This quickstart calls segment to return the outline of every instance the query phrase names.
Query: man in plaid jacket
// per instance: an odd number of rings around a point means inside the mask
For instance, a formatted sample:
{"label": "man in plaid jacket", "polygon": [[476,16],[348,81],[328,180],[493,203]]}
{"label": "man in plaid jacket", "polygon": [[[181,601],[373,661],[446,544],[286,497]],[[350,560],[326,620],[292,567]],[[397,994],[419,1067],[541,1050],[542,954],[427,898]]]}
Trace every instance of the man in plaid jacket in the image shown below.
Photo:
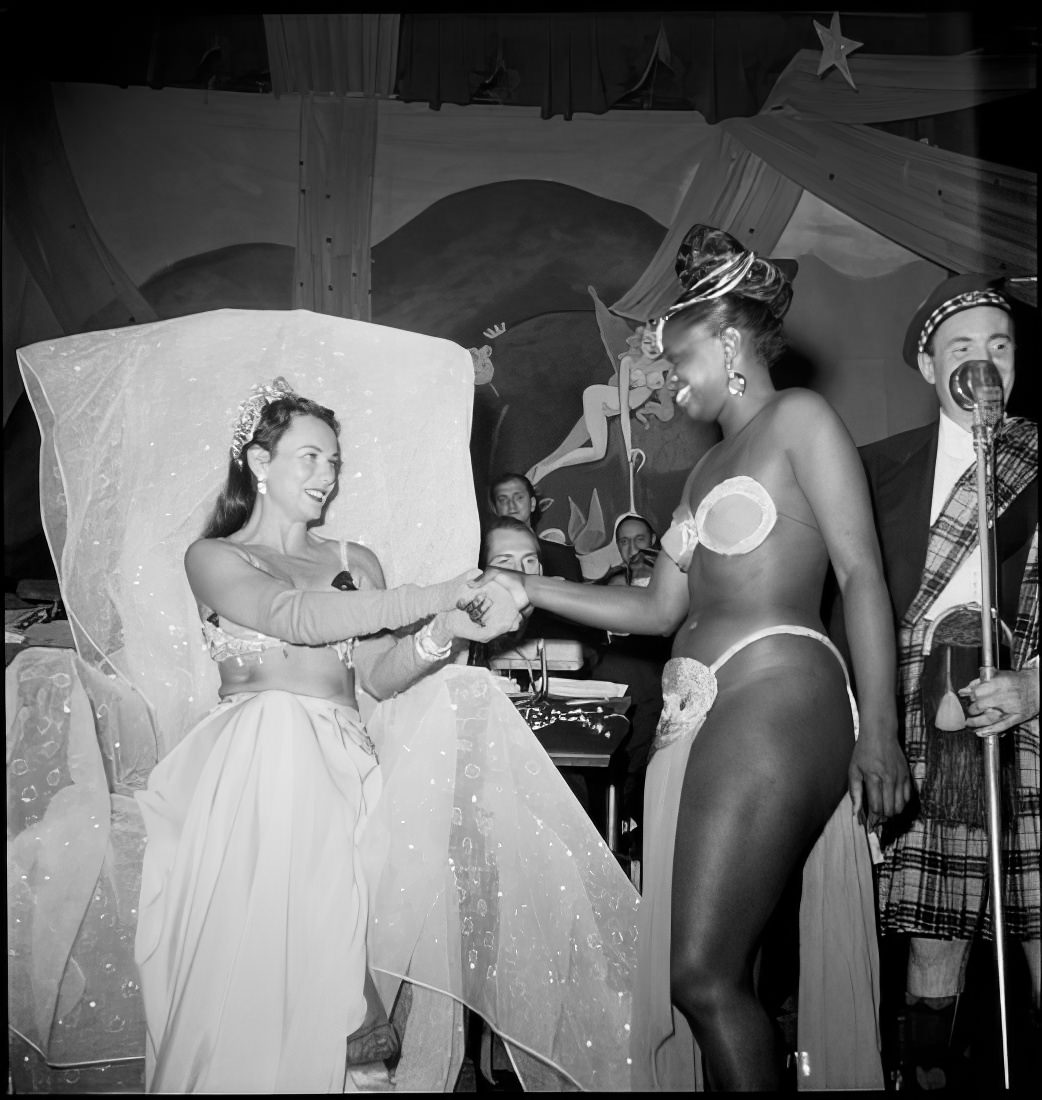
{"label": "man in plaid jacket", "polygon": [[[970,943],[977,937],[992,938],[988,901],[988,864],[981,732],[1001,730],[1006,934],[1025,945],[1036,1011],[1039,995],[1039,762],[1037,426],[1022,418],[1006,418],[995,432],[998,597],[1002,638],[998,675],[988,683],[978,682],[981,591],[972,413],[961,408],[950,391],[949,378],[964,361],[989,359],[998,370],[1007,402],[1014,379],[1013,323],[1009,301],[992,280],[980,275],[959,275],[940,284],[918,308],[905,339],[904,358],[935,389],[941,409],[938,422],[862,447],[898,634],[900,711],[905,749],[918,798],[886,828],[879,886],[881,931],[910,933],[906,1001],[938,1009],[953,1003],[962,989]],[[858,624],[846,622],[848,636]]]}

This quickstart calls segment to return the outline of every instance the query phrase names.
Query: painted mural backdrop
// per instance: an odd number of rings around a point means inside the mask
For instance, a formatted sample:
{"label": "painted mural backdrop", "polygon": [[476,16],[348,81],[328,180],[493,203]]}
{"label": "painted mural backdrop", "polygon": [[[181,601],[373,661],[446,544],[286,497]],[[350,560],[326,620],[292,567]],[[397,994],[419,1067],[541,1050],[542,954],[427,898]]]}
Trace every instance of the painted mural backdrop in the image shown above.
{"label": "painted mural backdrop", "polygon": [[[641,118],[628,114],[567,122],[489,109],[421,110],[414,105],[382,103],[373,221],[372,320],[450,339],[475,350],[475,409],[472,453],[476,494],[483,503],[491,476],[503,469],[530,473],[545,501],[540,530],[575,543],[595,576],[612,561],[610,537],[616,516],[634,507],[664,530],[689,469],[716,436],[676,415],[660,368],[640,355],[638,326],[604,310],[635,283],[654,254],[694,168],[683,151],[704,122],[693,116]],[[295,231],[296,110],[286,98],[65,87],[56,99],[72,171],[98,231],[160,319],[222,307],[290,309]],[[793,307],[786,321],[792,350],[777,370],[778,385],[809,384],[834,403],[858,444],[924,423],[934,415],[929,390],[899,359],[901,335],[914,306],[944,273],[806,194],[774,253],[801,261]],[[7,378],[7,335],[23,344],[61,334],[39,291],[9,247],[5,249],[5,494],[5,575],[11,577],[44,576],[52,572],[38,517],[36,425],[16,378]]]}
{"label": "painted mural backdrop", "polygon": [[[616,516],[630,509],[628,449],[622,430],[642,452],[638,502],[657,523],[667,518],[688,470],[707,445],[707,433],[670,422],[674,408],[664,395],[662,370],[648,372],[658,389],[649,389],[631,345],[632,325],[609,314],[602,301],[614,301],[636,281],[666,228],[641,211],[573,187],[532,179],[489,184],[440,199],[373,249],[373,318],[378,322],[442,335],[475,349],[478,368],[472,450],[477,494],[486,502],[490,479],[504,471],[530,474],[542,497],[541,534],[573,543],[582,556],[600,550],[610,538]],[[625,418],[620,417],[620,372],[633,382]],[[597,557],[587,565],[593,577],[605,573],[608,562]],[[501,325],[492,338],[483,334]]]}

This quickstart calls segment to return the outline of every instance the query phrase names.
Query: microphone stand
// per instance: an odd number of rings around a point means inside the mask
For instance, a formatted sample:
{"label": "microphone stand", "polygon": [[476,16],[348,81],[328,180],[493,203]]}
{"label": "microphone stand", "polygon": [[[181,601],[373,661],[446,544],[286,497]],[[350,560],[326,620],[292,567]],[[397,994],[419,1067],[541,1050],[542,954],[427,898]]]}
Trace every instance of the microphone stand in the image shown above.
{"label": "microphone stand", "polygon": [[[993,581],[996,558],[996,537],[993,478],[995,425],[985,418],[981,403],[978,399],[973,405],[973,442],[976,459],[976,483],[978,503],[978,526],[981,561],[981,615],[982,641],[979,677],[981,681],[992,681],[996,672],[998,621],[997,601]],[[988,839],[990,896],[995,964],[997,972],[1004,1088],[1010,1089],[1006,972],[1006,946],[1001,848],[1002,827],[1000,793],[999,733],[982,734],[985,767],[987,835]]]}

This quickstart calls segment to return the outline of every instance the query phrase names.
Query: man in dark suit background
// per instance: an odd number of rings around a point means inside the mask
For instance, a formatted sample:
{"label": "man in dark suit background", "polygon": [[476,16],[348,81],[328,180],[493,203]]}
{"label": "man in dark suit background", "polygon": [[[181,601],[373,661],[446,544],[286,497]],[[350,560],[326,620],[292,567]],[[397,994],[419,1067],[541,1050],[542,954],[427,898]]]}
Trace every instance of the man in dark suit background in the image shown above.
{"label": "man in dark suit background", "polygon": [[[940,406],[938,422],[862,447],[898,637],[899,707],[905,749],[917,795],[905,813],[887,825],[879,883],[881,932],[910,934],[905,1002],[936,1011],[950,1010],[963,989],[968,949],[975,937],[992,937],[987,901],[988,866],[981,731],[1002,730],[1006,928],[1025,947],[1037,1013],[1039,1000],[1039,724],[1037,537],[1037,426],[1021,418],[1007,418],[995,432],[998,598],[1005,645],[997,676],[987,684],[978,682],[981,591],[972,413],[961,408],[950,390],[951,375],[967,360],[989,360],[998,370],[1007,402],[1014,379],[1013,323],[1009,301],[992,280],[980,275],[959,275],[940,284],[917,309],[905,339],[904,358],[935,390]],[[845,623],[848,637],[858,624]]]}
{"label": "man in dark suit background", "polygon": [[[538,497],[530,481],[524,475],[505,471],[492,481],[489,493],[491,508],[496,516],[510,516],[524,523],[535,532],[538,525],[540,513]],[[567,580],[581,583],[584,579],[575,550],[569,545],[539,538],[539,548],[544,576],[557,576]]]}

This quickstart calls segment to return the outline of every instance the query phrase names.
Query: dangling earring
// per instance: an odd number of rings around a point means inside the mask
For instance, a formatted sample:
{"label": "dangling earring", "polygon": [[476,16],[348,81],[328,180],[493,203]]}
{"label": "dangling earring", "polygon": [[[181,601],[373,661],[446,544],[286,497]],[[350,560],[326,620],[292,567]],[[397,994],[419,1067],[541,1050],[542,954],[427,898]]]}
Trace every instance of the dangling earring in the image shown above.
{"label": "dangling earring", "polygon": [[734,397],[739,398],[743,396],[746,386],[746,379],[742,374],[733,370],[731,363],[731,356],[725,357],[725,365],[728,381],[728,392]]}
{"label": "dangling earring", "polygon": [[[258,479],[257,492],[261,495],[266,495],[267,491],[266,479]],[[744,378],[743,380],[743,388],[744,386]]]}

